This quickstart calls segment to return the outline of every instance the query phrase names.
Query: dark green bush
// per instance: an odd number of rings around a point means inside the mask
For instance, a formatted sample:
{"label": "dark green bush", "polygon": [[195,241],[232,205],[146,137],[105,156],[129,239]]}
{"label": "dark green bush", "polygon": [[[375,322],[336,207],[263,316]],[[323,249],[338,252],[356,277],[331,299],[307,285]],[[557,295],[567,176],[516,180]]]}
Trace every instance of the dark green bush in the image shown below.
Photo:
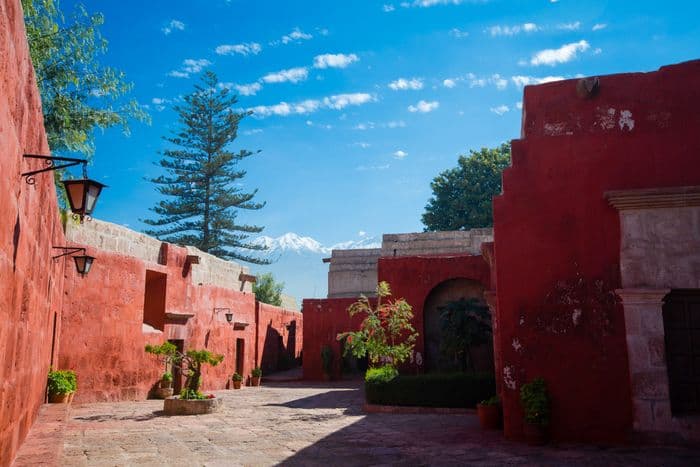
{"label": "dark green bush", "polygon": [[67,394],[74,393],[77,389],[77,378],[75,372],[71,370],[50,370],[48,374],[48,389],[50,394]]}
{"label": "dark green bush", "polygon": [[385,383],[390,381],[399,375],[398,371],[394,367],[387,365],[382,367],[376,368],[372,368],[368,369],[365,375],[365,381],[369,383]]}
{"label": "dark green bush", "polygon": [[525,413],[525,421],[533,425],[544,426],[549,425],[550,419],[550,402],[549,393],[544,379],[540,378],[536,378],[529,383],[523,384],[521,388],[520,395],[521,402]]}
{"label": "dark green bush", "polygon": [[399,375],[389,381],[383,382],[374,380],[365,382],[365,391],[366,401],[371,404],[409,406],[467,408],[473,408],[479,402],[492,396],[496,392],[495,380],[493,374],[457,373],[438,373],[413,376]]}

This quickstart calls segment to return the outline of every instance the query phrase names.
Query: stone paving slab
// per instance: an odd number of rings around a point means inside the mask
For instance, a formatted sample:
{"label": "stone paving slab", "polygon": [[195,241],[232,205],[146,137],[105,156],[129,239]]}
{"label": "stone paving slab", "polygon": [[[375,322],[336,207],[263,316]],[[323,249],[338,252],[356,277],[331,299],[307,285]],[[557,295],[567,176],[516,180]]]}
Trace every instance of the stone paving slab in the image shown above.
{"label": "stone paving slab", "polygon": [[[560,446],[534,447],[505,441],[500,433],[480,431],[476,416],[471,414],[365,414],[362,410],[363,399],[358,383],[279,383],[259,387],[215,392],[224,402],[219,413],[196,416],[166,416],[162,414],[163,401],[151,401],[73,405],[69,419],[62,424],[63,448],[60,466],[230,466],[301,465],[305,466],[368,465],[467,465],[490,466],[513,465],[592,466],[677,466],[700,465],[700,449],[673,447],[633,447]],[[16,466],[28,465],[17,459]]]}

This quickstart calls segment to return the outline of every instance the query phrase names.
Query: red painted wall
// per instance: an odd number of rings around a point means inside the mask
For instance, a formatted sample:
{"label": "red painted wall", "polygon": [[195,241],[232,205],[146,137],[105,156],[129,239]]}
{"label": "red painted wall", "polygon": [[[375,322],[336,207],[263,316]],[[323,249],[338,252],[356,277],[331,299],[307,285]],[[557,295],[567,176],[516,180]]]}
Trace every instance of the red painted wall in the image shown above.
{"label": "red painted wall", "polygon": [[282,352],[286,352],[290,359],[297,359],[301,357],[303,341],[303,315],[299,312],[289,310],[260,302],[256,302],[256,309],[258,333],[257,346],[257,360],[264,373],[268,373],[276,370]]}
{"label": "red painted wall", "polygon": [[622,441],[630,430],[632,417],[623,314],[620,306],[596,307],[593,299],[579,312],[572,306],[550,304],[557,282],[580,279],[587,285],[601,279],[608,290],[619,287],[619,214],[604,201],[603,192],[612,190],[700,184],[700,143],[696,135],[700,124],[700,90],[694,84],[700,82],[700,61],[664,68],[655,73],[602,76],[599,95],[588,100],[577,97],[575,80],[524,88],[523,139],[513,142],[512,165],[503,175],[503,194],[494,199],[495,259],[497,266],[497,318],[500,329],[496,344],[501,360],[500,374],[505,416],[505,434],[512,439],[522,436],[522,417],[517,395],[522,384],[540,375],[546,379],[553,397],[551,433],[555,439],[586,441]]}
{"label": "red painted wall", "polygon": [[[488,289],[490,285],[490,269],[482,256],[462,255],[446,255],[441,256],[381,257],[378,263],[378,280],[389,282],[392,290],[392,299],[405,298],[413,308],[414,316],[414,326],[422,335],[423,325],[423,308],[426,298],[435,287],[447,280],[457,278],[464,278],[481,282]],[[331,345],[337,360],[340,355],[340,345],[336,338],[338,333],[360,329],[361,316],[350,317],[346,309],[357,299],[340,298],[338,299],[307,299],[303,301],[304,323],[304,357],[303,362],[304,378],[313,380],[322,379],[323,373],[321,358],[321,348],[325,345]],[[420,335],[414,349],[418,352],[424,353],[423,340]],[[338,366],[335,377],[340,372]]]}
{"label": "red painted wall", "polygon": [[54,315],[60,320],[63,285],[61,264],[55,264],[50,258],[56,252],[50,247],[65,244],[59,217],[52,173],[38,174],[32,187],[24,182],[19,174],[44,166],[40,161],[23,161],[22,154],[49,154],[43,123],[40,100],[29,55],[20,1],[0,0],[0,151],[0,217],[3,226],[0,230],[0,363],[0,466],[10,465],[20,445],[34,421],[44,397],[47,373],[51,362]]}
{"label": "red painted wall", "polygon": [[[96,259],[88,276],[80,277],[72,267],[66,266],[66,291],[61,338],[63,344],[59,358],[61,367],[72,368],[77,372],[79,389],[75,397],[76,402],[144,399],[153,385],[160,377],[163,370],[154,357],[143,352],[145,344],[162,342],[168,339],[184,339],[184,350],[205,348],[226,357],[218,367],[207,367],[203,374],[203,390],[227,388],[229,379],[235,370],[236,338],[245,338],[245,353],[244,376],[248,377],[255,364],[256,333],[255,316],[255,299],[253,294],[219,287],[192,285],[190,275],[182,277],[187,249],[168,244],[167,253],[167,265],[148,263],[136,258],[94,249],[88,250]],[[146,276],[146,270],[167,274],[165,312],[194,315],[181,324],[165,319],[164,332],[144,332],[143,323]],[[214,313],[214,307],[232,309],[236,321],[250,324],[243,330],[236,330],[226,321],[224,313]]]}

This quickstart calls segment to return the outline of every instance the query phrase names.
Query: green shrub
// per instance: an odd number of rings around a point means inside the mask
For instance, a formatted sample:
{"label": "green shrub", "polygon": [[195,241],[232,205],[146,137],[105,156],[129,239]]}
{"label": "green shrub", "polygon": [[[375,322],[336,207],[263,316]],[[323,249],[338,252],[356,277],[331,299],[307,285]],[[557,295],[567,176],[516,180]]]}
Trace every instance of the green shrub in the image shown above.
{"label": "green shrub", "polygon": [[195,391],[187,388],[183,388],[181,391],[180,395],[180,399],[187,400],[201,400],[206,399],[206,396],[199,391]]}
{"label": "green shrub", "polygon": [[257,378],[261,377],[262,375],[262,371],[260,367],[255,367],[251,372],[251,376]]}
{"label": "green shrub", "polygon": [[232,380],[234,381],[241,382],[243,379],[242,375],[238,374],[240,373],[235,372],[232,376]]}
{"label": "green shrub", "polygon": [[74,393],[77,389],[77,378],[75,372],[71,370],[50,370],[48,374],[48,389],[50,394],[67,394]]}
{"label": "green shrub", "polygon": [[491,406],[500,405],[500,400],[498,396],[499,395],[495,395],[490,398],[484,400],[480,402],[480,405],[487,406]]}
{"label": "green shrub", "polygon": [[520,393],[520,398],[525,414],[525,421],[530,424],[544,427],[549,425],[550,419],[550,403],[549,394],[544,379],[537,378],[529,383],[523,384]]}
{"label": "green shrub", "polygon": [[437,373],[413,376],[399,375],[388,381],[383,382],[365,381],[365,388],[366,401],[373,404],[407,406],[462,408],[473,408],[480,401],[491,396],[496,390],[494,375],[489,374],[467,373]]}
{"label": "green shrub", "polygon": [[172,373],[168,372],[166,372],[162,375],[161,379],[162,381],[167,382],[171,382],[173,381],[173,377]]}
{"label": "green shrub", "polygon": [[375,384],[388,382],[395,378],[399,373],[393,366],[387,365],[377,368],[372,368],[368,369],[365,375],[365,380],[366,382]]}
{"label": "green shrub", "polygon": [[322,362],[323,370],[326,375],[332,375],[334,354],[332,349],[329,345],[324,345],[321,350],[321,358]]}

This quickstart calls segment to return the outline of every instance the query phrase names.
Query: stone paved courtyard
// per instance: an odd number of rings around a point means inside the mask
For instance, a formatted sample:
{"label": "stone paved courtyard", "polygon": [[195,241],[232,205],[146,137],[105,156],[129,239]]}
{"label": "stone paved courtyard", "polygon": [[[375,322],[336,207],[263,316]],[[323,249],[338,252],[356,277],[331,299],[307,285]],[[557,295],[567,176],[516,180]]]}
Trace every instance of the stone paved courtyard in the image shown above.
{"label": "stone paved courtyard", "polygon": [[[673,466],[700,465],[700,450],[670,447],[660,448],[565,446],[538,448],[505,441],[500,434],[480,431],[475,415],[443,415],[365,414],[361,411],[362,395],[358,383],[309,384],[295,383],[276,383],[262,387],[216,392],[224,401],[224,409],[216,415],[169,417],[161,415],[162,401],[154,401],[73,405],[68,421],[60,425],[64,440],[64,451],[59,463],[66,466],[165,465],[173,466],[294,465],[485,465],[644,465]],[[26,458],[19,457],[15,465],[25,465]]]}

